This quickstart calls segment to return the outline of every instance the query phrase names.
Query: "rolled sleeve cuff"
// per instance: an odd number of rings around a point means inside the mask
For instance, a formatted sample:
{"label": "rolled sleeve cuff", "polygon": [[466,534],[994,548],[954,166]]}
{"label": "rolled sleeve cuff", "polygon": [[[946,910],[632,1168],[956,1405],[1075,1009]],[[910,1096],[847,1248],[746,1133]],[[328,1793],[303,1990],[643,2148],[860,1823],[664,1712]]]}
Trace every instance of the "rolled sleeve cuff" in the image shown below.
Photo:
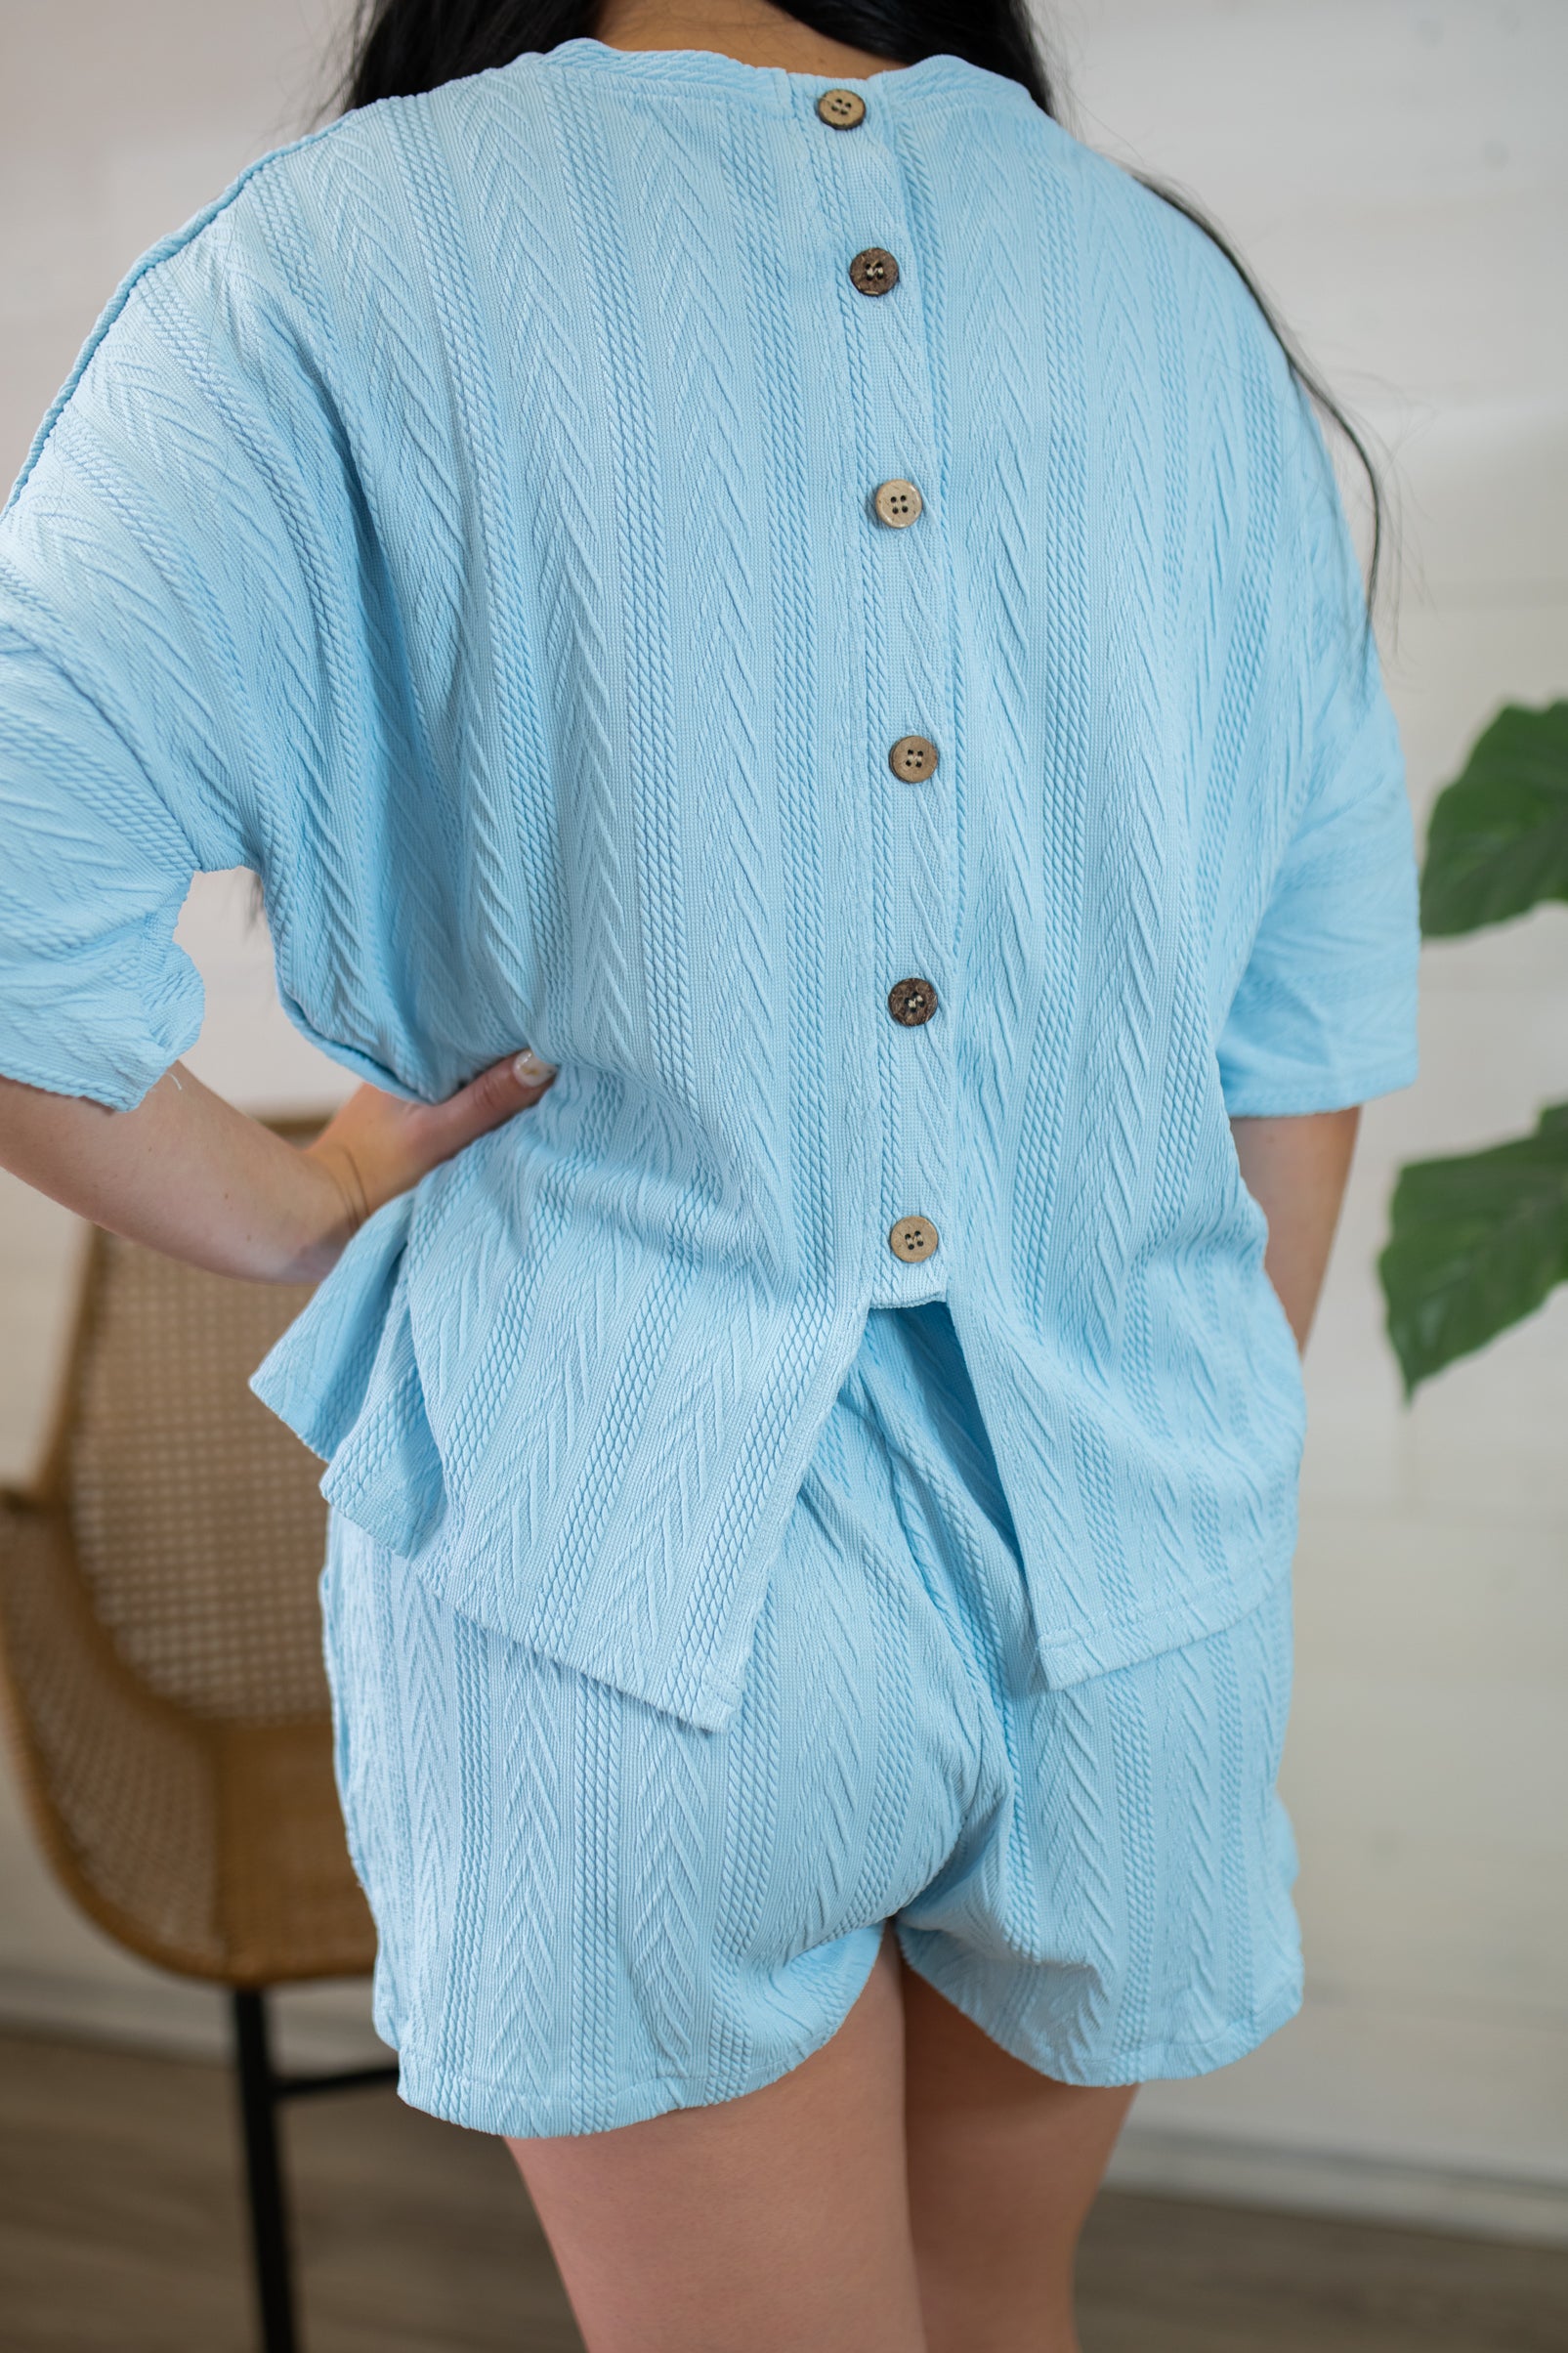
{"label": "rolled sleeve cuff", "polygon": [[200,978],[182,951],[169,949],[166,924],[148,924],[70,954],[21,963],[0,955],[0,1074],[49,1092],[83,1097],[114,1110],[132,1110],[167,1069],[194,1045],[202,1026],[204,1000]]}

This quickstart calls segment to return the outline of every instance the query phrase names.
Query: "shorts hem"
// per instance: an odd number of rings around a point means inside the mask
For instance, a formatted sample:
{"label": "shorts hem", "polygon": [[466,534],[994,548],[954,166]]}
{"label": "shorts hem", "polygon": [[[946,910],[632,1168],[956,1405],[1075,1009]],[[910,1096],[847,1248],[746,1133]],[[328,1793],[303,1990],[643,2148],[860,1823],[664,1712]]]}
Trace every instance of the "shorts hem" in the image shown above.
{"label": "shorts hem", "polygon": [[1103,2063],[1028,2043],[1019,2031],[1002,2032],[982,2013],[982,2006],[958,1986],[944,1983],[940,1975],[913,1957],[901,1930],[898,1940],[906,1964],[1010,2056],[1052,2079],[1086,2088],[1129,2087],[1150,2081],[1182,2079],[1205,2075],[1234,2063],[1261,2044],[1297,2014],[1303,1999],[1299,1979],[1283,1988],[1267,2004],[1231,2023],[1217,2034],[1201,2040],[1148,2042],[1107,2057]]}
{"label": "shorts hem", "polygon": [[691,2080],[673,2075],[653,2077],[617,2087],[614,2097],[594,2107],[591,2121],[583,2121],[581,2104],[565,2091],[530,2093],[482,2075],[445,2070],[409,2053],[389,2020],[377,2030],[399,2056],[399,2097],[412,2108],[466,2128],[508,2139],[578,2137],[614,2130],[678,2110],[721,2106],[782,2080],[835,2037],[868,1986],[881,1949],[879,1943],[843,2009],[822,2034],[808,2040],[781,2064],[763,2068],[749,2079],[717,2095],[696,2094]]}
{"label": "shorts hem", "polygon": [[[616,2129],[681,2109],[719,2106],[781,2080],[834,2038],[867,1987],[876,1958],[875,1954],[849,2000],[825,2033],[805,2043],[782,2064],[761,2070],[750,2079],[716,2096],[694,2096],[692,2083],[675,2075],[654,2076],[620,2086],[612,2100],[594,2108],[591,2121],[583,2120],[581,2107],[566,2092],[520,2095],[515,2087],[485,2075],[452,2072],[409,2052],[388,2020],[378,2029],[399,2054],[399,2096],[410,2107],[472,2130],[516,2140],[579,2137]],[[1052,2079],[1084,2087],[1109,2088],[1202,2075],[1232,2064],[1280,2031],[1302,2007],[1299,1983],[1285,1987],[1270,2002],[1207,2039],[1148,2042],[1099,2063],[1031,2042],[1017,2030],[999,2032],[971,1994],[911,1958],[895,1921],[893,1925],[905,1962],[1010,2056]]]}
{"label": "shorts hem", "polygon": [[680,2095],[690,2087],[673,2078],[655,2078],[625,2087],[587,2123],[576,2119],[561,2097],[537,2103],[523,2103],[512,2088],[476,2075],[454,2075],[439,2068],[427,2069],[399,2053],[399,2097],[411,2108],[470,2130],[503,2138],[525,2140],[581,2136],[618,2129],[695,2104]]}

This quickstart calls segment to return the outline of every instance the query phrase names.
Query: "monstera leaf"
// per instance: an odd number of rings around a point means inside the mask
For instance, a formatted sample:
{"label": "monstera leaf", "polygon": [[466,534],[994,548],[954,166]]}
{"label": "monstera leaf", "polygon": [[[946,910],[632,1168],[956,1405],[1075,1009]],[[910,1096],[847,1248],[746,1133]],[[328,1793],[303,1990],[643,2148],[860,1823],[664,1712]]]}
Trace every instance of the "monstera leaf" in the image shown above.
{"label": "monstera leaf", "polygon": [[1459,935],[1519,915],[1545,900],[1568,900],[1568,701],[1537,710],[1507,706],[1476,741],[1463,771],[1441,794],[1432,813],[1421,883],[1421,926],[1428,937]]}
{"label": "monstera leaf", "polygon": [[[1407,1398],[1420,1382],[1536,1310],[1555,1285],[1568,1279],[1568,1103],[1543,1111],[1535,1134],[1470,1154],[1410,1164],[1399,1175],[1392,1202],[1390,1239],[1379,1261],[1390,1339],[1403,1370]],[[1568,701],[1537,710],[1507,706],[1477,739],[1462,775],[1444,790],[1434,806],[1421,880],[1421,924],[1425,936],[1451,936],[1512,918],[1547,900],[1568,900]]]}
{"label": "monstera leaf", "polygon": [[1388,1331],[1404,1374],[1407,1394],[1447,1363],[1477,1348],[1539,1307],[1557,1283],[1568,1279],[1568,1103],[1547,1108],[1534,1134],[1474,1153],[1409,1164],[1399,1174],[1391,1209],[1391,1236],[1378,1263],[1388,1308]]}

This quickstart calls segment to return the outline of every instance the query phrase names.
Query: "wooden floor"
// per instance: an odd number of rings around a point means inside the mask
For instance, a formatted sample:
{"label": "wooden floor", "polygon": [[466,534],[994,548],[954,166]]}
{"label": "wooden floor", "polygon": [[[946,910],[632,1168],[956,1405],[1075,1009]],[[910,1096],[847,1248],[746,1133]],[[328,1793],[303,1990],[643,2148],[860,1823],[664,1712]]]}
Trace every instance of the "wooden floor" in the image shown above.
{"label": "wooden floor", "polygon": [[[0,2036],[0,2346],[13,2353],[252,2353],[229,2079],[213,2066]],[[1081,2273],[1084,2353],[1563,2353],[1568,2344],[1568,2253],[1117,2194],[1103,2198],[1086,2240]],[[580,2344],[540,2234],[501,2148],[408,2111],[389,2091],[371,2090],[302,2105],[287,2122],[308,2321],[307,2353],[565,2353]]]}

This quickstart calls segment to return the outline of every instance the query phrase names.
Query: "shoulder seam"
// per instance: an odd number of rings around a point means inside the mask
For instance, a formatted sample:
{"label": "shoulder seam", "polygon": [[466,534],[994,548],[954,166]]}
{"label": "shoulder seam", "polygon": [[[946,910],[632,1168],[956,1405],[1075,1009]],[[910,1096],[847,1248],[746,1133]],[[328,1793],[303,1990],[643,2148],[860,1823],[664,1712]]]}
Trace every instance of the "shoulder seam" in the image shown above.
{"label": "shoulder seam", "polygon": [[54,398],[35,432],[21,470],[0,511],[2,522],[22,493],[64,411],[69,404],[94,357],[145,278],[185,249],[233,205],[250,182],[272,166],[331,136],[348,117],[340,117],[252,160],[230,185],[182,227],[159,239],[137,259],[110,296],[89,333],[64,384]]}

